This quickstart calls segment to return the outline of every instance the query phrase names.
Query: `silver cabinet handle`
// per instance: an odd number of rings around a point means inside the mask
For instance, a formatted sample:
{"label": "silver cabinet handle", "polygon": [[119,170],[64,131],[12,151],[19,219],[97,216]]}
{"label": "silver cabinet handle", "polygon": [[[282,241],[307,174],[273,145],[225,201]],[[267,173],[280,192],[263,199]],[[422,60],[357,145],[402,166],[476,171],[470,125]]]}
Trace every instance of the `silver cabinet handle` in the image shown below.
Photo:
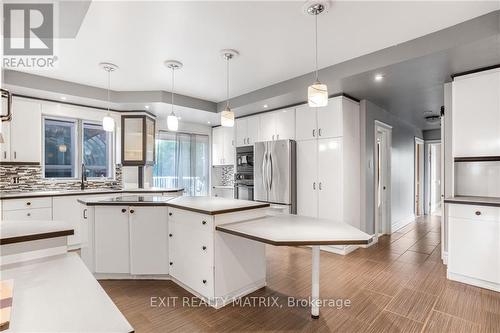
{"label": "silver cabinet handle", "polygon": [[279,140],[279,134],[277,134],[277,140]]}
{"label": "silver cabinet handle", "polygon": [[14,159],[18,158],[17,157],[17,153],[18,152],[14,151]]}
{"label": "silver cabinet handle", "polygon": [[319,190],[322,190],[322,184],[323,183],[319,182]]}
{"label": "silver cabinet handle", "polygon": [[323,135],[322,134],[322,130],[323,129],[319,128],[318,133],[319,136]]}
{"label": "silver cabinet handle", "polygon": [[3,154],[4,155],[4,159],[8,158],[7,157],[7,153],[5,150]]}
{"label": "silver cabinet handle", "polygon": [[87,209],[84,209],[83,212],[83,218],[86,219],[88,218],[87,211]]}
{"label": "silver cabinet handle", "polygon": [[313,182],[313,190],[316,190],[316,182]]}
{"label": "silver cabinet handle", "polygon": [[315,137],[315,134],[316,130],[314,129],[313,128],[312,133],[313,137]]}
{"label": "silver cabinet handle", "polygon": [[250,144],[250,138],[247,138],[247,144]]}

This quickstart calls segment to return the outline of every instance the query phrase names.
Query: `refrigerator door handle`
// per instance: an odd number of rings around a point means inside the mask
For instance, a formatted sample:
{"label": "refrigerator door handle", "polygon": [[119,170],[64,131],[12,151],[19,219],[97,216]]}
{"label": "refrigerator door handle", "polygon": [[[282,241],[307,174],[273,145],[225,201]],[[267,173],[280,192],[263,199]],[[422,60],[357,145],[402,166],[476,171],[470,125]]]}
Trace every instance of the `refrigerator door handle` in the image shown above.
{"label": "refrigerator door handle", "polygon": [[273,182],[273,167],[272,154],[270,154],[269,157],[270,175],[269,186],[269,190],[271,190]]}
{"label": "refrigerator door handle", "polygon": [[261,169],[262,171],[262,180],[261,180],[264,185],[264,186],[267,192],[266,170],[266,166],[267,152],[264,152],[264,156],[263,156]]}

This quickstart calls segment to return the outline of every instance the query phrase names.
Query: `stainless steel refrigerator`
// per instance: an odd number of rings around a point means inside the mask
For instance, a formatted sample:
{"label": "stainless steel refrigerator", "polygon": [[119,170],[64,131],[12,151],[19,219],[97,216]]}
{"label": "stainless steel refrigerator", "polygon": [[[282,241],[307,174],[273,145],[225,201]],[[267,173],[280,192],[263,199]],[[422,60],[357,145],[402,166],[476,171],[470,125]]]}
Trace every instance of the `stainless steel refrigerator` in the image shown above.
{"label": "stainless steel refrigerator", "polygon": [[278,141],[256,142],[254,150],[254,201],[269,202],[273,207],[277,208],[282,207],[284,211],[295,214],[297,210],[296,179],[296,142],[292,140],[276,140]]}

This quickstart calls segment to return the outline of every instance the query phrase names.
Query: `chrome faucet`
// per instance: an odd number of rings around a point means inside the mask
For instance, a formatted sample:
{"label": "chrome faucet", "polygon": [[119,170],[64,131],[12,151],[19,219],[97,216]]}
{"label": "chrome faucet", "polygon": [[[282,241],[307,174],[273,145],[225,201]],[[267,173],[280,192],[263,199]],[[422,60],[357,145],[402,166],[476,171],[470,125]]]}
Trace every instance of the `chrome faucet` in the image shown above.
{"label": "chrome faucet", "polygon": [[81,173],[82,171],[81,178],[81,184],[80,186],[81,190],[84,190],[86,186],[85,185],[85,181],[87,181],[86,170],[85,165],[83,162],[82,164]]}

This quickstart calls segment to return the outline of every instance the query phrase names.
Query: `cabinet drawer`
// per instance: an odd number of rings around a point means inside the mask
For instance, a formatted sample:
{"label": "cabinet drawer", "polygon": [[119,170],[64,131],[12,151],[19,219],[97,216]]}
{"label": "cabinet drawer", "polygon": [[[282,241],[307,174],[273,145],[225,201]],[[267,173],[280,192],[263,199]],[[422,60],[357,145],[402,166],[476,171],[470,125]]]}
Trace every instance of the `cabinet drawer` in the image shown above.
{"label": "cabinet drawer", "polygon": [[3,220],[52,220],[52,208],[38,208],[36,209],[24,209],[5,211],[3,213]]}
{"label": "cabinet drawer", "polygon": [[208,215],[201,214],[183,210],[173,208],[169,208],[168,217],[169,221],[183,223],[194,231],[194,230],[205,231],[214,230],[213,217]]}
{"label": "cabinet drawer", "polygon": [[19,199],[3,200],[3,208],[5,211],[16,210],[26,209],[39,208],[52,208],[52,197],[43,197],[41,198],[35,198]]}
{"label": "cabinet drawer", "polygon": [[500,222],[500,207],[495,207],[474,205],[454,204],[450,204],[448,212],[449,217],[467,219],[481,221],[496,221]]}

